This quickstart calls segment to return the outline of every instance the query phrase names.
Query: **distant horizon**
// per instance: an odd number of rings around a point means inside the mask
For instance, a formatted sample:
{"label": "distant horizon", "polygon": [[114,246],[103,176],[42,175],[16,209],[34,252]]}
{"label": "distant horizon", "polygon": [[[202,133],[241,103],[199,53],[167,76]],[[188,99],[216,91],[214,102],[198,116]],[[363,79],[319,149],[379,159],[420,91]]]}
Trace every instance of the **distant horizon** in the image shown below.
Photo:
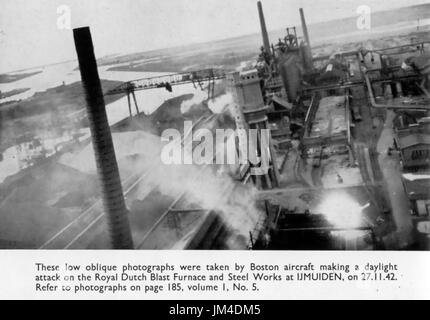
{"label": "distant horizon", "polygon": [[[259,34],[259,23],[258,25],[258,30],[254,30],[251,32],[247,32],[242,34],[219,38],[201,40],[180,44],[174,44],[170,46],[156,47],[152,49],[144,50],[137,48],[131,49],[131,51],[126,49],[122,52],[105,52],[101,54],[97,54],[98,49],[95,43],[95,48],[97,59],[102,59],[111,56],[122,56],[140,53],[147,53],[183,47],[206,44],[212,42],[220,42],[249,36],[254,36]],[[45,62],[38,64],[13,68],[8,70],[6,66],[0,63],[0,68],[5,69],[0,71],[1,74],[20,72],[68,62],[77,61],[77,58],[71,57],[70,54],[69,57],[65,57],[61,59],[50,62]],[[309,9],[304,8],[308,26],[316,25],[356,17],[352,14],[333,18],[329,20],[313,21],[310,22],[308,18],[309,14]],[[410,8],[420,6],[430,6],[429,2],[422,3],[422,0],[416,0],[420,2],[413,4],[404,5],[397,7],[393,7],[376,10],[372,12],[372,14],[401,9],[404,8]],[[265,1],[262,0],[264,13],[266,17],[266,23],[268,26],[268,32],[275,32],[286,28],[286,26],[270,28],[267,17],[271,15],[266,12],[268,10],[264,8]],[[296,22],[287,25],[292,25],[300,26],[300,22],[294,21]],[[297,8],[297,19],[300,20]],[[52,2],[57,0],[48,0]],[[304,0],[300,1],[304,4]],[[74,28],[80,26],[72,26]],[[0,31],[4,31],[1,27]],[[192,0],[184,0],[187,1],[194,1]],[[257,1],[252,1],[256,4]],[[75,54],[74,49],[72,54]],[[95,37],[93,34],[93,41]],[[0,44],[2,41],[0,37]]]}

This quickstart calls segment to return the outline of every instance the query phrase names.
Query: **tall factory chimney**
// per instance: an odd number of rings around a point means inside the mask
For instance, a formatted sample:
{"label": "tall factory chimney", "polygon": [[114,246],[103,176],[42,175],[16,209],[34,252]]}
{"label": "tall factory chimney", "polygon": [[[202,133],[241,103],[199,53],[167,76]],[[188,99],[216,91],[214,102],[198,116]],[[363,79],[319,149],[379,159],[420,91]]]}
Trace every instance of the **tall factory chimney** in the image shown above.
{"label": "tall factory chimney", "polygon": [[73,30],[75,45],[78,58],[81,76],[85,94],[86,106],[88,115],[93,146],[99,179],[103,197],[103,203],[108,222],[113,248],[118,249],[133,249],[133,244],[128,217],[128,211],[126,207],[117,163],[110,128],[108,122],[102,90],[97,67],[91,35],[89,27],[78,28]]}
{"label": "tall factory chimney", "polygon": [[300,13],[301,21],[303,33],[305,40],[306,44],[310,47],[310,41],[309,36],[305,19],[304,14],[303,8],[301,8],[299,9]]}
{"label": "tall factory chimney", "polygon": [[299,9],[300,13],[301,21],[302,25],[302,29],[305,40],[305,44],[301,46],[301,51],[305,68],[308,72],[309,71],[313,69],[313,59],[310,41],[306,23],[304,15],[304,12],[302,8]]}
{"label": "tall factory chimney", "polygon": [[261,1],[258,1],[257,4],[259,13],[259,17],[260,21],[261,29],[263,40],[263,45],[266,52],[266,53],[270,54],[271,50],[271,48],[267,30]]}

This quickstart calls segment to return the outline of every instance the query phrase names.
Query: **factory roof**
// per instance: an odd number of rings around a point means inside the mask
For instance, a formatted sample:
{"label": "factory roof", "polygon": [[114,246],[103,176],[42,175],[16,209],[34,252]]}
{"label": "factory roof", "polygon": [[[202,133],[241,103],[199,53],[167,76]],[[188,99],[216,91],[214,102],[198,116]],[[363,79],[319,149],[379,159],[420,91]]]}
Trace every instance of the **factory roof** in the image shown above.
{"label": "factory roof", "polygon": [[421,175],[413,174],[403,174],[402,179],[406,193],[409,199],[414,200],[425,200],[430,199],[430,176]]}
{"label": "factory roof", "polygon": [[251,70],[241,71],[240,73],[241,77],[243,75],[247,75],[256,74],[257,72],[257,70],[255,69],[249,69]]}
{"label": "factory roof", "polygon": [[423,144],[429,144],[430,146],[430,134],[411,134],[406,136],[398,137],[397,140],[400,149],[403,149],[411,147],[416,145]]}
{"label": "factory roof", "polygon": [[311,137],[324,136],[331,136],[347,131],[347,125],[345,107],[345,96],[329,96],[321,99],[319,105],[312,123],[312,128],[310,134]]}

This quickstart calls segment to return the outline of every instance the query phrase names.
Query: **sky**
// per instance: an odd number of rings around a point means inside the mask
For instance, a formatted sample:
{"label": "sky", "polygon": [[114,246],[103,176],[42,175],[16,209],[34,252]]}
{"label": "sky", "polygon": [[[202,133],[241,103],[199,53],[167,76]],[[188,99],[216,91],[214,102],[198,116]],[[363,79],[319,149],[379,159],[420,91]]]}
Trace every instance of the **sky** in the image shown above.
{"label": "sky", "polygon": [[[259,32],[259,24],[256,0],[0,0],[0,72],[4,72],[68,60],[76,58],[71,29],[58,27],[58,21],[64,22],[64,11],[57,13],[58,8],[65,5],[70,9],[71,28],[86,26],[90,26],[97,57],[115,53],[127,53],[145,51],[180,45],[221,39]],[[270,31],[301,23],[297,9],[303,6],[308,24],[356,15],[356,8],[361,5],[368,5],[373,11],[377,11],[429,2],[430,0],[262,0],[267,26]]]}

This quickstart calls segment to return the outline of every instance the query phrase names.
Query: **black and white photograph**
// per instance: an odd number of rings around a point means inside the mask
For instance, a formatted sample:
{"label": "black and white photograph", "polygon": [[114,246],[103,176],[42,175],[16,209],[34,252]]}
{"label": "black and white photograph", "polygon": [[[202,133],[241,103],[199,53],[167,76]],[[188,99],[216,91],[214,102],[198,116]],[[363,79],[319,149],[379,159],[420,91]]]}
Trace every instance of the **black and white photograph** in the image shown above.
{"label": "black and white photograph", "polygon": [[428,0],[178,0],[34,0],[0,0],[0,249],[249,250],[429,251],[430,244],[430,4]]}

